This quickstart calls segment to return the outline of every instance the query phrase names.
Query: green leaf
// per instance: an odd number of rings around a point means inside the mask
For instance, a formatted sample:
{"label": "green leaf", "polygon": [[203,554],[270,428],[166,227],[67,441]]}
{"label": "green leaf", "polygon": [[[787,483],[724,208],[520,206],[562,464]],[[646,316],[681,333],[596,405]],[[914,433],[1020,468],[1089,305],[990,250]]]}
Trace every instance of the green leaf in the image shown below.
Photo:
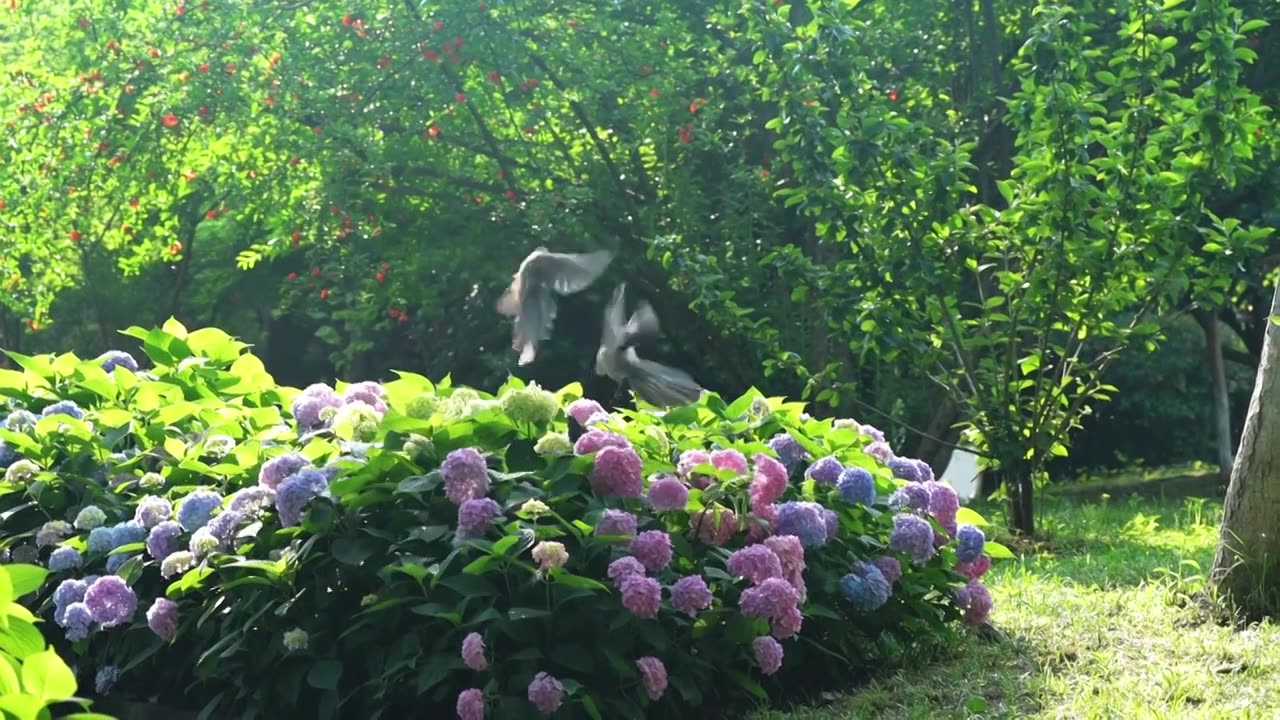
{"label": "green leaf", "polygon": [[988,526],[989,522],[980,514],[968,507],[961,507],[957,512],[956,518],[957,522],[962,524],[967,523],[979,527]]}
{"label": "green leaf", "polygon": [[30,622],[18,619],[10,616],[8,630],[0,633],[0,649],[21,660],[41,651],[45,646],[44,638],[38,629]]}
{"label": "green leaf", "polygon": [[20,693],[22,689],[18,675],[13,666],[6,660],[0,659],[0,696]]}
{"label": "green leaf", "polygon": [[508,612],[509,620],[516,621],[547,616],[551,614],[549,611],[540,609],[524,607],[511,608]]}
{"label": "green leaf", "polygon": [[19,720],[36,720],[40,715],[46,704],[43,700],[30,694],[12,694],[0,696],[0,710],[13,715]]}
{"label": "green leaf", "polygon": [[365,538],[354,538],[344,537],[335,541],[332,547],[332,556],[343,564],[357,566],[361,564],[376,552],[377,546],[373,541]]}
{"label": "green leaf", "polygon": [[1253,19],[1248,21],[1247,21],[1240,26],[1237,32],[1242,35],[1269,27],[1269,23],[1265,20],[1261,19]]}
{"label": "green leaf", "polygon": [[985,553],[993,559],[1015,559],[1015,555],[1005,546],[995,541],[987,540],[985,543]]}
{"label": "green leaf", "polygon": [[307,682],[311,687],[322,690],[329,690],[336,689],[343,671],[343,665],[339,660],[328,658],[321,658],[309,670],[306,677]]}
{"label": "green leaf", "polygon": [[555,574],[554,579],[555,583],[570,587],[607,591],[610,589],[605,584],[591,578],[575,575],[565,572],[560,572]]}
{"label": "green leaf", "polygon": [[27,692],[45,701],[58,701],[75,696],[77,685],[74,674],[52,648],[36,653],[24,658],[21,675],[23,686]]}

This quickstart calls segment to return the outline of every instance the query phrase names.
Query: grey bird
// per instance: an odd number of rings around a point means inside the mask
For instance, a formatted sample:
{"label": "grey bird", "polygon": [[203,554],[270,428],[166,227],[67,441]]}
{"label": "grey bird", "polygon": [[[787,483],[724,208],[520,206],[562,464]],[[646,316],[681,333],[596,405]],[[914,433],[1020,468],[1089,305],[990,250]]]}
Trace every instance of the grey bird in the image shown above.
{"label": "grey bird", "polygon": [[611,251],[601,250],[582,254],[554,253],[539,245],[521,262],[511,284],[497,303],[497,311],[514,319],[512,348],[520,351],[518,364],[523,366],[533,362],[537,344],[549,338],[557,310],[556,295],[567,295],[579,292],[591,285],[605,270],[613,258]]}
{"label": "grey bird", "polygon": [[696,401],[704,389],[685,371],[637,356],[634,344],[644,338],[656,336],[660,330],[657,316],[650,304],[644,300],[628,320],[625,316],[625,283],[618,285],[605,309],[601,343],[596,355],[595,370],[598,375],[608,376],[621,384],[629,383],[646,402],[659,407],[679,406]]}

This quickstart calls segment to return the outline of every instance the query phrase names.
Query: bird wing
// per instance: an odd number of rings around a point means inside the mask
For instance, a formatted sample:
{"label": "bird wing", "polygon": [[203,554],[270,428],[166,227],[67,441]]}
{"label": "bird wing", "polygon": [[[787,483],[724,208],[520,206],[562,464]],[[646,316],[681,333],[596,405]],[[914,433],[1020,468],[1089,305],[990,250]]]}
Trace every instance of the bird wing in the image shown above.
{"label": "bird wing", "polygon": [[625,331],[625,312],[624,308],[625,294],[625,283],[620,283],[615,289],[604,311],[602,326],[602,332],[601,347],[608,352],[616,350],[619,346]]}
{"label": "bird wing", "polygon": [[651,305],[646,301],[642,301],[625,326],[620,341],[620,345],[629,346],[642,339],[650,339],[660,334],[660,324],[657,316]]}
{"label": "bird wing", "polygon": [[548,289],[543,287],[529,286],[520,301],[519,308],[513,327],[513,348],[521,351],[519,365],[526,365],[533,361],[538,343],[549,338],[557,312],[557,305],[554,297]]}
{"label": "bird wing", "polygon": [[498,301],[496,308],[499,313],[511,317],[518,316],[520,309],[520,297],[522,284],[521,280],[521,276],[518,271],[513,277],[512,282]]}
{"label": "bird wing", "polygon": [[573,294],[583,290],[594,282],[609,265],[613,257],[612,253],[606,249],[580,254],[543,252],[530,261],[530,271],[536,274],[539,284],[545,285],[561,295]]}
{"label": "bird wing", "polygon": [[685,371],[656,362],[638,357],[633,348],[628,348],[623,355],[627,368],[627,379],[640,397],[650,404],[661,407],[679,406],[695,402],[700,396],[704,389]]}

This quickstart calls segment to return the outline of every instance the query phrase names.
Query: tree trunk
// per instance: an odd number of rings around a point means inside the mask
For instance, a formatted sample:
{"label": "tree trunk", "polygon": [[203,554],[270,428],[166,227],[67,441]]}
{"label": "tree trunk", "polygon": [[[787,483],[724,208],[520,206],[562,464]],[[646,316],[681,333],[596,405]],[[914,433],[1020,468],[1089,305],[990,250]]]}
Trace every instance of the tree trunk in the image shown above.
{"label": "tree trunk", "polygon": [[[1221,595],[1246,616],[1251,618],[1274,614],[1280,607],[1280,532],[1280,324],[1268,323],[1257,378],[1226,495],[1219,543],[1210,577]],[[1280,316],[1280,287],[1278,283],[1272,302],[1270,316]]]}
{"label": "tree trunk", "polygon": [[960,433],[958,428],[953,427],[959,417],[959,407],[951,397],[946,396],[939,403],[930,422],[925,429],[927,436],[921,436],[912,453],[912,457],[918,458],[929,464],[939,476],[943,473],[954,450],[946,444],[956,445],[959,439]]}
{"label": "tree trunk", "polygon": [[1034,478],[1024,462],[1018,462],[1001,462],[998,468],[985,471],[981,491],[988,494],[1003,486],[1008,500],[1008,521],[1010,529],[1016,534],[1029,537],[1035,534],[1034,502]]}
{"label": "tree trunk", "polygon": [[1212,411],[1217,459],[1220,477],[1225,483],[1231,476],[1232,457],[1234,449],[1230,424],[1230,409],[1221,336],[1216,315],[1199,309],[1195,314],[1204,334],[1212,392]]}

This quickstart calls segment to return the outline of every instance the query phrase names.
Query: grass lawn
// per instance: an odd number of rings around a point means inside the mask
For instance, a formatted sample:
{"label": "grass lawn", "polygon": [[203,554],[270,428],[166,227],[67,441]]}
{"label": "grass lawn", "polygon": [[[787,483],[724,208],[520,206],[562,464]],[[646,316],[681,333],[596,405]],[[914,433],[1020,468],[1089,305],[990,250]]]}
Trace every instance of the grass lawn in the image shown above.
{"label": "grass lawn", "polygon": [[825,705],[761,711],[751,719],[835,720],[839,718],[1280,718],[1280,626],[1270,623],[1235,630],[1212,623],[1196,600],[1211,562],[1221,510],[1220,502],[1191,497],[1172,497],[1157,490],[1116,498],[1083,494],[1047,499],[1040,508],[1044,541],[1017,549],[1020,561],[999,561],[986,578],[996,603],[992,621],[1007,637],[1003,641],[982,640],[972,633],[950,657],[922,667],[905,670],[833,697]]}

